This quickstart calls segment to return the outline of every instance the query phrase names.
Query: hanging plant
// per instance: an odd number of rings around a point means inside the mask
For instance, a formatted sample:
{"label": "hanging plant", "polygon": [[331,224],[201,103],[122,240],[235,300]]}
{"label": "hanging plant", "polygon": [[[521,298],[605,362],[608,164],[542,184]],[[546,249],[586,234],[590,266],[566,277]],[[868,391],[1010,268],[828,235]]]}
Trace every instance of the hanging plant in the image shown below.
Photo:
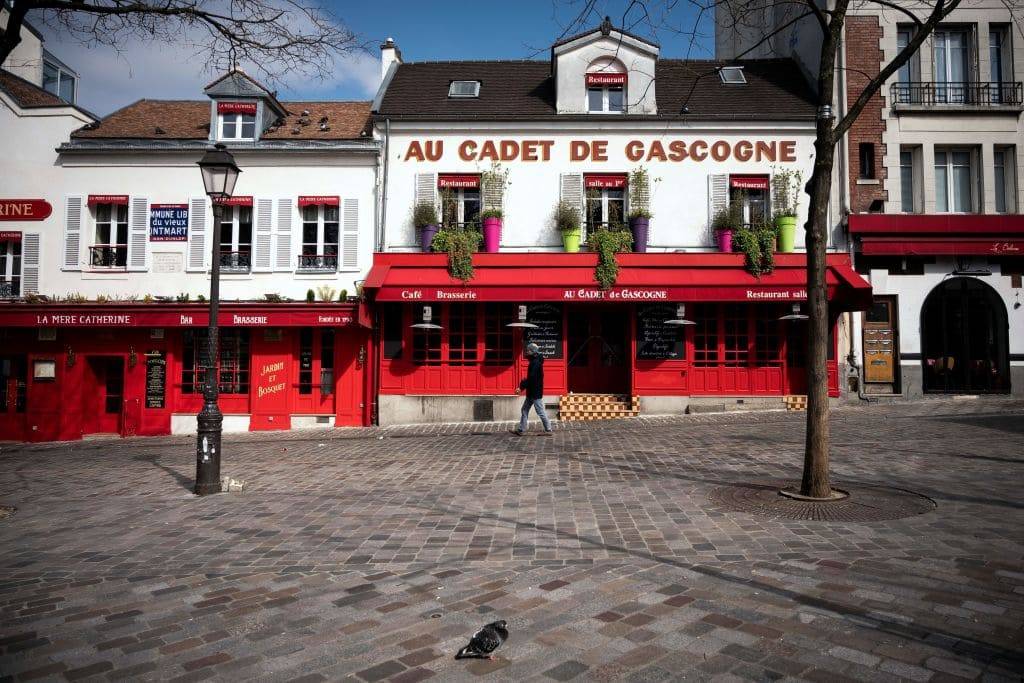
{"label": "hanging plant", "polygon": [[464,282],[470,281],[474,274],[472,262],[472,256],[478,249],[483,239],[483,235],[476,230],[459,228],[451,225],[440,230],[434,238],[432,244],[432,249],[437,252],[446,252],[448,256],[448,271],[451,276]]}
{"label": "hanging plant", "polygon": [[598,254],[598,263],[595,269],[595,278],[601,289],[606,290],[612,287],[616,283],[619,267],[614,254],[621,253],[628,253],[631,249],[633,240],[631,232],[623,230],[610,230],[602,228],[591,234],[588,239],[589,246]]}
{"label": "hanging plant", "polygon": [[758,227],[745,227],[735,231],[733,235],[733,245],[745,255],[745,264],[746,270],[756,277],[773,272],[775,266],[773,249],[775,244],[776,234],[773,226],[766,224]]}

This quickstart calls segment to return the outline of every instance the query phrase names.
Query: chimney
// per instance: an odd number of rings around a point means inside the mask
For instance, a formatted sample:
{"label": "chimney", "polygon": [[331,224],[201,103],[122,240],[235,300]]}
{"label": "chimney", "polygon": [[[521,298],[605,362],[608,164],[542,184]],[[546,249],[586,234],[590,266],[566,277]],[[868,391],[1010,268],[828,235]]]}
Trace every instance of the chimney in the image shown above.
{"label": "chimney", "polygon": [[388,37],[384,43],[380,46],[381,52],[381,82],[385,78],[392,63],[402,63],[401,53],[392,37]]}

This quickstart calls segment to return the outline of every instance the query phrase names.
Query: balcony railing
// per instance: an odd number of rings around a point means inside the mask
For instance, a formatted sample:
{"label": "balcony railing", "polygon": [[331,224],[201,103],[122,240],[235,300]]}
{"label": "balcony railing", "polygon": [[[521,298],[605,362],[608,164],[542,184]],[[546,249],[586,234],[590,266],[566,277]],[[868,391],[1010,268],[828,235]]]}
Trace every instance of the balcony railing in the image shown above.
{"label": "balcony railing", "polygon": [[336,272],[338,265],[338,258],[337,254],[300,254],[298,257],[298,271],[327,272]]}
{"label": "balcony railing", "polygon": [[955,105],[992,107],[1021,106],[1024,101],[1024,89],[1021,82],[987,82],[983,83],[957,82],[905,82],[892,84],[890,90],[891,105],[930,106]]}
{"label": "balcony railing", "polygon": [[251,254],[249,250],[241,251],[228,251],[222,250],[220,253],[220,267],[223,272],[232,273],[246,273],[251,271]]}
{"label": "balcony railing", "polygon": [[90,257],[90,266],[100,268],[122,268],[126,267],[127,259],[127,244],[107,244],[105,245],[94,245],[89,247]]}

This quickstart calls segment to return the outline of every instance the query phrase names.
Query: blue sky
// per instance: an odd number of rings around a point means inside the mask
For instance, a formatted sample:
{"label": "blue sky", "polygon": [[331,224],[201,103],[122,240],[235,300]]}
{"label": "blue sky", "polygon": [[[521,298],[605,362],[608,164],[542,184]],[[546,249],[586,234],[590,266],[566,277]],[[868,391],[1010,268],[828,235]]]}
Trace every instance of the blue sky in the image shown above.
{"label": "blue sky", "polygon": [[[377,45],[389,35],[395,39],[407,61],[546,58],[546,50],[583,6],[582,0],[529,0],[468,2],[454,0],[392,0],[388,2],[328,2],[333,12],[372,47],[369,53],[354,55],[343,63],[331,80],[286,82],[279,85],[282,99],[370,99],[373,94],[379,74]],[[102,116],[140,98],[165,99],[202,99],[201,87],[213,77],[207,67],[189,51],[176,46],[127,43],[120,54],[105,46],[85,47],[47,30],[47,49],[77,70],[82,78],[78,103]],[[695,41],[666,26],[692,31],[697,14],[691,4],[680,2],[672,14],[644,23],[635,11],[627,18],[626,27],[661,44],[663,57],[713,57],[713,32],[710,16],[700,21],[700,35]],[[598,0],[590,25],[595,27],[605,13],[619,26],[629,0]]]}

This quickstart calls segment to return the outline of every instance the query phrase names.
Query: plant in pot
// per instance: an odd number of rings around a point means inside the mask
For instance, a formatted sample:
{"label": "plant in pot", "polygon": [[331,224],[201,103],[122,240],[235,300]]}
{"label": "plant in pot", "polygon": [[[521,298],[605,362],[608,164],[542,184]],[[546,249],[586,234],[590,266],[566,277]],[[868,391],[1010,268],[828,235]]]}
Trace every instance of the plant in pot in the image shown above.
{"label": "plant in pot", "polygon": [[464,282],[471,280],[474,274],[472,259],[473,254],[478,250],[483,240],[483,234],[468,224],[459,224],[454,202],[448,195],[447,189],[442,196],[443,217],[443,225],[434,238],[432,245],[432,249],[437,252],[446,252],[448,256],[448,271],[451,276]]}
{"label": "plant in pot", "polygon": [[629,223],[633,238],[633,251],[642,253],[647,251],[649,232],[649,223],[652,216],[650,209],[650,178],[646,169],[639,167],[630,173],[629,180]]}
{"label": "plant in pot", "polygon": [[734,200],[730,205],[719,208],[714,214],[711,227],[715,234],[718,250],[724,252],[733,252],[733,236],[736,230],[742,227],[742,205],[740,201]]}
{"label": "plant in pot", "polygon": [[503,216],[504,194],[509,184],[508,171],[502,168],[500,164],[494,163],[489,170],[483,171],[480,176],[483,205],[483,210],[481,214],[484,251],[490,253],[495,253],[499,251],[503,224]]}
{"label": "plant in pot", "polygon": [[414,206],[413,213],[413,222],[419,233],[421,249],[425,252],[431,251],[431,244],[439,229],[440,222],[437,207],[435,203],[430,201],[421,201]]}
{"label": "plant in pot", "polygon": [[598,254],[598,262],[595,268],[595,278],[601,289],[606,290],[612,287],[616,282],[619,269],[615,254],[631,252],[633,237],[631,232],[620,226],[616,229],[600,228],[588,236],[588,246]]}
{"label": "plant in pot", "polygon": [[735,231],[732,240],[734,247],[745,255],[745,269],[756,277],[772,272],[774,268],[773,248],[775,240],[775,230],[773,225],[769,223],[755,226],[744,226]]}
{"label": "plant in pot", "polygon": [[568,253],[579,253],[582,236],[581,215],[578,207],[566,201],[559,201],[555,208],[554,217],[555,224],[562,236],[564,250]]}
{"label": "plant in pot", "polygon": [[775,205],[777,209],[774,218],[774,222],[778,235],[777,246],[779,252],[788,253],[795,251],[795,239],[799,200],[802,182],[802,173],[798,170],[781,169],[775,172],[771,181]]}

